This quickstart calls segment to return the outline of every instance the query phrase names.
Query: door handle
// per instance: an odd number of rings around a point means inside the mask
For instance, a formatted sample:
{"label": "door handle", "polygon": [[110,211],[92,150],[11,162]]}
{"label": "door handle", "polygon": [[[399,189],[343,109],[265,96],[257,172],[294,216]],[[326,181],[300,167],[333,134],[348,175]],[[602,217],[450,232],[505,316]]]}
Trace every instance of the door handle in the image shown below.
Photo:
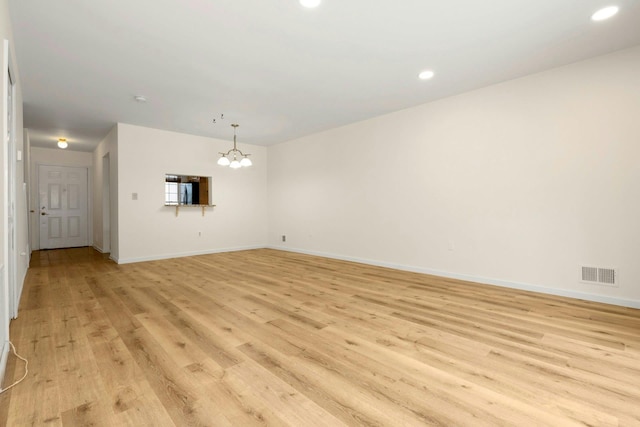
{"label": "door handle", "polygon": [[45,212],[41,212],[41,214],[42,216],[49,215],[49,214]]}

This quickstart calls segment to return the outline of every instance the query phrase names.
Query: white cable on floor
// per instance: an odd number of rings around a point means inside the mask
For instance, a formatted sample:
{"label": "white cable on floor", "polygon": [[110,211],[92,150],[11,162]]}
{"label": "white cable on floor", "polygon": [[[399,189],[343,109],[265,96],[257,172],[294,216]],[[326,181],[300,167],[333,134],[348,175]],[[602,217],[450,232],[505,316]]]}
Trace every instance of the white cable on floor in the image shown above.
{"label": "white cable on floor", "polygon": [[9,343],[12,349],[15,356],[19,359],[25,362],[25,372],[23,376],[18,380],[9,386],[3,389],[0,389],[0,393],[2,393],[10,389],[21,382],[27,377],[28,373],[28,360],[17,354],[15,347],[11,341],[9,341]]}

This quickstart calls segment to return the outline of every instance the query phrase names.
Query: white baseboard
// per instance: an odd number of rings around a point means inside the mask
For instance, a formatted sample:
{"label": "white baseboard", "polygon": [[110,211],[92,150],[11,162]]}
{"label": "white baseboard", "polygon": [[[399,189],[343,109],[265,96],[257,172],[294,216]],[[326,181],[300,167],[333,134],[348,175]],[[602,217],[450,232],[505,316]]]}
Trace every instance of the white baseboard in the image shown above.
{"label": "white baseboard", "polygon": [[103,249],[103,248],[100,247],[94,244],[93,246],[92,244],[93,249],[94,249],[100,253],[103,254],[105,253]]}
{"label": "white baseboard", "polygon": [[194,251],[178,253],[156,255],[145,257],[112,259],[119,264],[124,264],[159,260],[192,256],[228,252],[258,249],[264,249],[265,245],[258,245],[254,246],[238,247],[230,248],[212,249],[200,251]]}
{"label": "white baseboard", "polygon": [[614,305],[640,309],[640,300],[635,300],[612,297],[542,286],[501,280],[448,272],[425,268],[383,262],[360,258],[306,250],[275,245],[269,245],[268,248],[273,249],[348,261],[400,270],[432,275],[466,281],[540,293]]}
{"label": "white baseboard", "polygon": [[0,385],[3,383],[9,354],[10,346],[8,341],[4,341],[2,344],[2,351],[0,355]]}

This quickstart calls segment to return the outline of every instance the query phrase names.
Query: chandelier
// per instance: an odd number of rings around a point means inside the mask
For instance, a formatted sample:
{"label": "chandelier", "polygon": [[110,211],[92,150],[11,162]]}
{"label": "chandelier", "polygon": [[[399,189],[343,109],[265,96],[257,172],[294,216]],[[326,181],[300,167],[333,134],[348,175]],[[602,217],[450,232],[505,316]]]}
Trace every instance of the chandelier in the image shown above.
{"label": "chandelier", "polygon": [[[233,169],[237,169],[243,167],[248,167],[252,165],[252,161],[247,157],[251,154],[245,154],[237,148],[236,137],[236,130],[239,124],[231,124],[234,130],[233,148],[226,152],[227,153],[220,152],[221,156],[218,160],[216,164],[223,166],[228,166]],[[229,157],[232,155],[232,159]],[[237,158],[240,157],[240,160]]]}

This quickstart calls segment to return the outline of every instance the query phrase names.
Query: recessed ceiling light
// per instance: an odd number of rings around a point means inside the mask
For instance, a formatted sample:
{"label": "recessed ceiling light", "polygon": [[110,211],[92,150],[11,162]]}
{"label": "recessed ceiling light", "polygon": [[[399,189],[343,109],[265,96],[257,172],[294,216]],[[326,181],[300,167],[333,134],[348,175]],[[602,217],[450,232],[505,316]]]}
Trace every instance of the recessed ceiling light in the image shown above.
{"label": "recessed ceiling light", "polygon": [[619,10],[619,6],[609,6],[601,9],[597,11],[592,15],[591,19],[594,21],[602,21],[610,18],[617,14]]}
{"label": "recessed ceiling light", "polygon": [[66,138],[59,138],[57,143],[58,147],[62,149],[66,149],[68,146],[68,144]]}
{"label": "recessed ceiling light", "polygon": [[300,0],[300,4],[305,7],[310,8],[314,8],[319,6],[321,2],[321,0]]}
{"label": "recessed ceiling light", "polygon": [[147,100],[145,96],[141,95],[136,95],[138,96],[134,96],[135,101],[139,102],[140,103],[145,103]]}
{"label": "recessed ceiling light", "polygon": [[420,72],[418,76],[420,80],[428,80],[434,77],[435,75],[434,71],[430,70],[425,70],[421,72]]}

